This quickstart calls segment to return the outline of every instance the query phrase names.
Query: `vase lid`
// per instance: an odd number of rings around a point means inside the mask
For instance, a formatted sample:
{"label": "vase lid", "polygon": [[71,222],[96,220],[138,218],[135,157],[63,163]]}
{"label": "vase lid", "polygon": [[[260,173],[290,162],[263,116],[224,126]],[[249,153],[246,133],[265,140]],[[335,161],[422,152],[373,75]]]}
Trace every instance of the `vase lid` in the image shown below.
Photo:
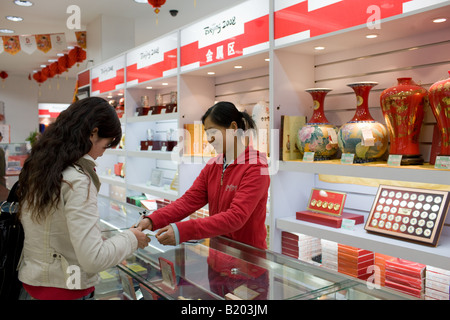
{"label": "vase lid", "polygon": [[378,82],[372,81],[360,81],[358,82],[348,83],[347,86],[351,87],[358,86],[362,86],[367,85],[374,86],[378,85]]}

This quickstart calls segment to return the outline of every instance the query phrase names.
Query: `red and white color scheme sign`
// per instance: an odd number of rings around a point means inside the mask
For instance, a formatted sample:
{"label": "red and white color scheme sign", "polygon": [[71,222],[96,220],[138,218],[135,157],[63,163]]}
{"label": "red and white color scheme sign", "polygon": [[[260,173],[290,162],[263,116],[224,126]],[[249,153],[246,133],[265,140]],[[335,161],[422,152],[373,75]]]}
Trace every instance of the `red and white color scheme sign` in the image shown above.
{"label": "red and white color scheme sign", "polygon": [[126,80],[128,86],[167,76],[176,75],[177,71],[177,56],[178,38],[177,33],[173,33],[173,34],[147,44],[127,53],[126,61],[127,65]]}
{"label": "red and white color scheme sign", "polygon": [[265,50],[269,48],[269,0],[250,0],[231,8],[185,28],[181,30],[181,50],[180,54],[181,66],[181,71],[191,70],[196,68]]}
{"label": "red and white color scheme sign", "polygon": [[94,67],[91,71],[91,95],[95,95],[116,90],[123,89],[125,82],[125,56],[120,56],[109,61],[97,67]]}
{"label": "red and white color scheme sign", "polygon": [[275,46],[280,46],[349,28],[359,26],[373,27],[373,21],[392,17],[417,10],[424,10],[428,7],[447,2],[449,0],[334,0],[275,0],[274,29]]}
{"label": "red and white color scheme sign", "polygon": [[89,69],[82,72],[78,73],[77,77],[78,83],[78,87],[81,88],[90,84],[90,71]]}

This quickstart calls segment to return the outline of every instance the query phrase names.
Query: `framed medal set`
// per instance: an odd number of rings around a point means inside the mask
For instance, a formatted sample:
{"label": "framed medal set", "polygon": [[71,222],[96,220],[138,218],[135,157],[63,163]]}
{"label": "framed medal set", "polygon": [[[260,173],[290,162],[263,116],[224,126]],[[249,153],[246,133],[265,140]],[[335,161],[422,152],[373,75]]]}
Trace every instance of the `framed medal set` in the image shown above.
{"label": "framed medal set", "polygon": [[370,212],[365,225],[365,229],[369,232],[385,235],[433,246],[437,246],[447,213],[449,205],[449,192],[443,191],[393,186],[380,185]]}

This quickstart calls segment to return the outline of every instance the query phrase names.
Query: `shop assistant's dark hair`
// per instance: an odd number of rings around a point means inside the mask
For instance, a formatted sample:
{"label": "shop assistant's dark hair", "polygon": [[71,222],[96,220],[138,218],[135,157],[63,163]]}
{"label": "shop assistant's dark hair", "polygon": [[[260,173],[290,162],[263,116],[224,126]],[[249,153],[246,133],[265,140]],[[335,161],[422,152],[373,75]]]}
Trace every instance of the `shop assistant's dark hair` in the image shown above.
{"label": "shop assistant's dark hair", "polygon": [[232,102],[226,102],[222,101],[217,103],[208,109],[201,119],[203,124],[204,124],[207,117],[210,117],[211,121],[220,126],[228,128],[234,120],[235,121],[239,129],[245,130],[252,129],[256,129],[256,125],[253,119],[245,112],[240,112]]}
{"label": "shop assistant's dark hair", "polygon": [[91,150],[92,144],[89,138],[96,127],[98,131],[98,137],[103,138],[114,138],[111,147],[116,146],[120,141],[122,134],[121,125],[115,110],[106,100],[96,97],[81,99],[71,105],[59,115],[54,123],[50,124],[33,146],[31,152],[24,165],[19,176],[18,196],[20,200],[20,206],[25,203],[31,212],[33,220],[38,221],[42,220],[51,210],[56,207],[60,199],[60,192],[63,179],[62,173],[68,166],[72,165]]}

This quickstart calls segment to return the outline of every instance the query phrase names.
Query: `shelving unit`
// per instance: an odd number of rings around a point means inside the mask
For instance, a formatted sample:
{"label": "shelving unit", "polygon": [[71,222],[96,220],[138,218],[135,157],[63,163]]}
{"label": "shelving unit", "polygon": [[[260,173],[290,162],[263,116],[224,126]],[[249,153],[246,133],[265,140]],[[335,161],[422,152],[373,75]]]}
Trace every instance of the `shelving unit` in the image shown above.
{"label": "shelving unit", "polygon": [[[431,23],[432,18],[443,15],[450,16],[450,4],[444,0],[426,4],[422,1],[395,1],[393,8],[382,7],[379,28],[369,29],[366,23],[370,15],[366,12],[363,20],[339,24],[339,14],[333,14],[333,20],[326,22],[333,5],[338,5],[337,13],[348,5],[346,1],[324,5],[324,14],[319,7],[304,14],[307,19],[309,14],[314,15],[314,24],[306,31],[296,24],[291,25],[294,33],[286,34],[286,28],[295,8],[312,5],[312,1],[257,0],[257,5],[262,15],[250,17],[261,24],[268,36],[261,43],[244,49],[235,44],[242,53],[216,61],[191,61],[183,56],[196,40],[206,42],[204,35],[195,34],[196,25],[200,31],[227,16],[236,16],[238,20],[247,18],[239,6],[207,18],[123,54],[126,58],[136,51],[163,43],[167,37],[172,61],[176,55],[176,67],[140,83],[124,81],[123,86],[99,94],[103,96],[120,93],[125,97],[125,116],[122,121],[126,137],[125,150],[109,150],[100,161],[100,172],[104,172],[119,160],[126,163],[126,177],[122,179],[101,174],[103,196],[108,198],[111,186],[124,188],[127,195],[143,193],[159,198],[175,200],[189,188],[209,157],[184,155],[176,158],[169,152],[139,150],[139,141],[145,139],[146,129],[159,127],[183,129],[184,125],[199,121],[204,112],[218,100],[228,100],[252,113],[252,107],[260,101],[267,101],[270,106],[270,126],[273,130],[270,143],[270,164],[272,169],[269,210],[267,220],[270,231],[270,249],[281,253],[281,234],[283,230],[305,234],[450,270],[450,259],[448,255],[450,240],[448,223],[444,228],[438,247],[434,248],[367,233],[360,224],[353,231],[326,227],[296,220],[294,212],[306,209],[311,188],[325,188],[348,193],[346,210],[367,216],[377,189],[376,185],[365,183],[364,179],[381,179],[405,183],[438,185],[450,188],[450,170],[439,170],[428,164],[420,166],[391,167],[384,162],[344,165],[337,159],[323,162],[279,161],[279,133],[282,115],[300,115],[310,117],[312,113],[312,99],[304,89],[314,87],[329,87],[334,89],[325,98],[325,112],[331,123],[340,126],[350,119],[355,109],[355,96],[346,83],[367,80],[380,82],[370,93],[370,110],[375,120],[384,123],[379,104],[379,95],[382,90],[395,84],[397,76],[410,76],[425,87],[445,77],[450,66],[447,54],[450,48],[450,27]],[[140,105],[140,97],[146,94],[152,102],[161,93],[166,100],[172,91],[177,91],[177,113],[143,116],[136,116],[136,107]],[[147,185],[152,169],[161,167],[167,182],[178,170],[179,180],[179,192]],[[428,109],[421,133],[421,151],[427,161],[430,152],[434,117]],[[235,32],[202,44],[212,52],[240,38]],[[331,182],[323,176],[344,177],[343,182]],[[378,33],[378,39],[365,39],[366,33]],[[357,5],[366,8],[371,5],[371,1],[360,1]],[[326,47],[324,51],[313,50],[318,45]],[[336,29],[327,29],[333,23]],[[239,64],[243,69],[234,69]],[[122,76],[128,77],[125,69]],[[243,26],[239,32],[246,32]]]}

